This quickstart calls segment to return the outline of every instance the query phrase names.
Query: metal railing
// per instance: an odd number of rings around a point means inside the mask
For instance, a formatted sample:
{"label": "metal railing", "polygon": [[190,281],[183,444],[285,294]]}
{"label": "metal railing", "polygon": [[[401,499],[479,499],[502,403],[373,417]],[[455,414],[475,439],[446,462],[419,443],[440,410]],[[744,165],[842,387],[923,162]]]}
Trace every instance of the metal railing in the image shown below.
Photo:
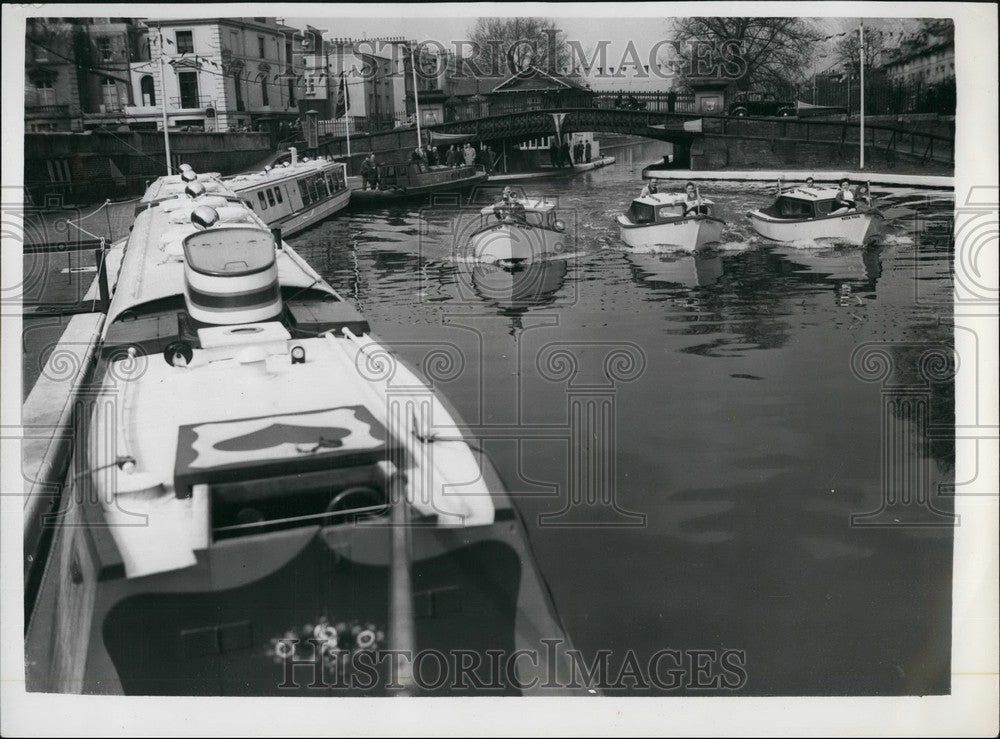
{"label": "metal railing", "polygon": [[208,96],[175,96],[167,98],[169,103],[174,109],[189,110],[196,110],[214,107],[214,99]]}
{"label": "metal railing", "polygon": [[69,117],[69,104],[25,104],[25,118],[46,117]]}

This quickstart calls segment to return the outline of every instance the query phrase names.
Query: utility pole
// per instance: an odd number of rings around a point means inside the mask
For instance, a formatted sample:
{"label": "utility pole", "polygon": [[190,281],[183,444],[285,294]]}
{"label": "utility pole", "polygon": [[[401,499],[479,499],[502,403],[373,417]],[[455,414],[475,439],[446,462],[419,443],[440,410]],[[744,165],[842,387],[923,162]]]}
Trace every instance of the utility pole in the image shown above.
{"label": "utility pole", "polygon": [[864,170],[865,164],[864,118],[865,114],[865,95],[864,72],[865,64],[864,31],[863,20],[861,20],[859,28],[860,54],[860,158],[860,169]]}
{"label": "utility pole", "polygon": [[416,64],[415,57],[416,43],[411,48],[411,69],[414,92],[415,113],[417,137],[417,143],[418,147],[422,145],[422,140],[420,119],[419,100],[417,85]]}
{"label": "utility pole", "polygon": [[171,157],[167,113],[167,100],[165,83],[163,38],[161,27],[157,26],[159,41],[158,55],[159,59],[159,72],[161,92],[161,107],[166,163],[166,170],[168,175],[172,175]]}

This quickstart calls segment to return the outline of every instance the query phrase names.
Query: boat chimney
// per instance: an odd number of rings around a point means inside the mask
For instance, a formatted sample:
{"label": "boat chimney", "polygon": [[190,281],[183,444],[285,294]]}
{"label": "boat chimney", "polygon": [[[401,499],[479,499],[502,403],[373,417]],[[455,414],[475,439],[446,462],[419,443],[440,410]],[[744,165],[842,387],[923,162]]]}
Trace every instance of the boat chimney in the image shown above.
{"label": "boat chimney", "polygon": [[291,156],[291,165],[294,166],[298,163],[297,147],[290,147],[289,149]]}

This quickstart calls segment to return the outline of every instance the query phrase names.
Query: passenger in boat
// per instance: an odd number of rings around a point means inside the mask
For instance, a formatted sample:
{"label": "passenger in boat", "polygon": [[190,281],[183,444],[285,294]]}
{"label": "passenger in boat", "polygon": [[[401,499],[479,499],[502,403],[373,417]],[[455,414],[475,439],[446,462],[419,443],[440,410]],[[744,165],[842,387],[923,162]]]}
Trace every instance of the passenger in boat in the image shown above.
{"label": "passenger in boat", "polygon": [[835,197],[836,207],[831,213],[847,212],[852,209],[856,209],[856,204],[854,195],[850,185],[850,180],[847,178],[841,178],[838,191]]}
{"label": "passenger in boat", "polygon": [[815,186],[813,177],[807,177],[806,181],[805,182],[805,188],[810,189],[814,188]]}
{"label": "passenger in boat", "polygon": [[585,145],[585,161],[589,163],[592,157],[592,146],[590,141],[588,140]]}
{"label": "passenger in boat", "polygon": [[553,168],[560,166],[560,150],[559,145],[554,136],[549,148],[550,163]]}
{"label": "passenger in boat", "polygon": [[483,162],[484,168],[487,175],[492,175],[493,169],[494,153],[489,145],[484,145],[481,155],[481,161]]}
{"label": "passenger in boat", "polygon": [[856,198],[856,199],[859,204],[859,210],[862,204],[866,210],[872,208],[872,200],[869,188],[867,184],[860,184]]}
{"label": "passenger in boat", "polygon": [[463,158],[466,166],[474,166],[476,159],[476,152],[470,143],[466,143],[464,149],[463,154]]}
{"label": "passenger in boat", "polygon": [[568,142],[563,142],[561,149],[562,159],[564,163],[568,166],[573,167],[573,162],[571,155],[570,148]]}
{"label": "passenger in boat", "polygon": [[685,216],[701,214],[707,214],[707,208],[700,197],[695,184],[690,180],[685,187],[685,199],[683,203]]}
{"label": "passenger in boat", "polygon": [[642,198],[649,197],[649,196],[658,192],[658,188],[657,184],[655,180],[651,180],[646,183],[641,192],[639,197]]}

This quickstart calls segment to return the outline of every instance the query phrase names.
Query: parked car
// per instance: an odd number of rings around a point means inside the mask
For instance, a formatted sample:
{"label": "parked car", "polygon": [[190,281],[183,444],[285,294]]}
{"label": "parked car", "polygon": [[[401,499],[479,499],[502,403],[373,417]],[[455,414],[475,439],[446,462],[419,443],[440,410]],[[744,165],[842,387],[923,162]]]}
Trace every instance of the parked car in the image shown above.
{"label": "parked car", "polygon": [[737,94],[728,107],[728,115],[735,116],[780,116],[784,117],[796,115],[796,105],[794,101],[779,100],[773,93],[761,92],[742,92]]}

